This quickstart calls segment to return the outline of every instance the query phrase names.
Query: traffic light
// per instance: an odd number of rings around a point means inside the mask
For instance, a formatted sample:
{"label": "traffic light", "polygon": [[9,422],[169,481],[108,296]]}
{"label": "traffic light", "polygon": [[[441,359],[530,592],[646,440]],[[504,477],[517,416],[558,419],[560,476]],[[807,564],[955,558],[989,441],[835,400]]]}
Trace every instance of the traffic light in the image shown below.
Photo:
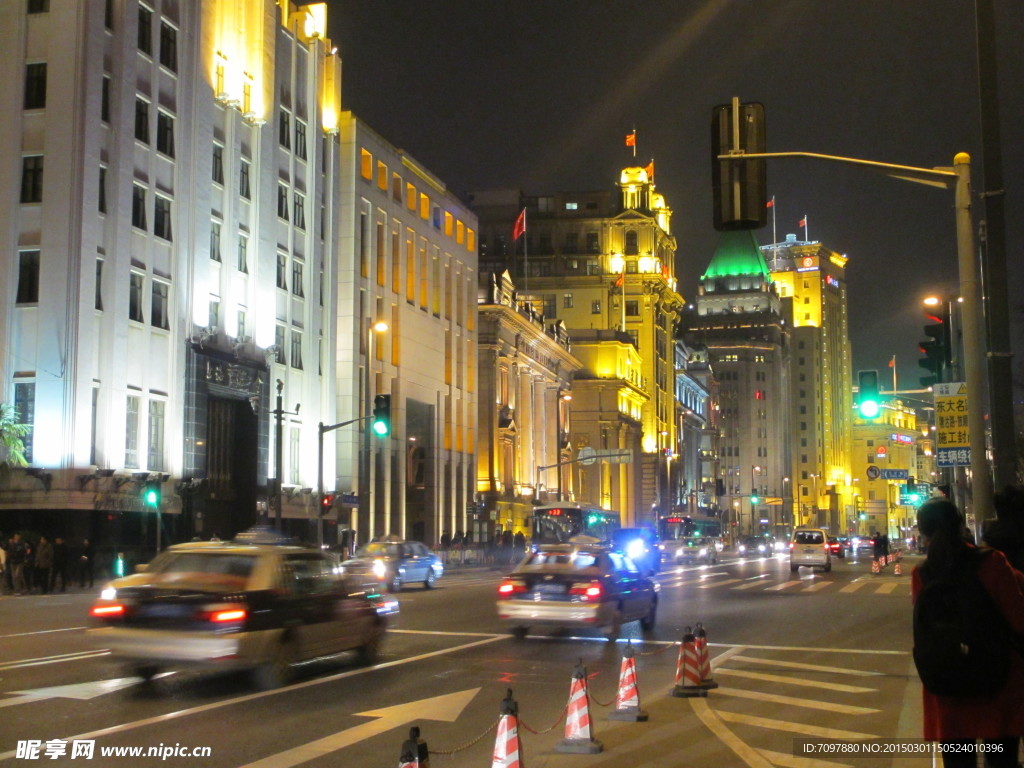
{"label": "traffic light", "polygon": [[143,503],[146,507],[155,508],[159,507],[161,499],[161,485],[159,481],[147,481],[144,485],[142,491],[142,497]]}
{"label": "traffic light", "polygon": [[946,380],[946,373],[951,366],[951,339],[948,304],[936,314],[925,315],[931,322],[924,326],[924,332],[928,339],[919,343],[919,350],[926,356],[919,360],[919,365],[931,374],[920,378],[921,386],[926,388]]}
{"label": "traffic light", "polygon": [[765,159],[741,160],[719,160],[719,156],[737,148],[751,154],[765,153],[765,107],[759,103],[739,104],[739,147],[733,147],[733,104],[719,105],[713,108],[711,131],[712,159],[713,221],[715,229],[719,231],[758,229],[767,224],[767,197],[766,164]]}
{"label": "traffic light", "polygon": [[331,493],[325,493],[321,498],[321,514],[326,514],[332,508],[335,498],[335,494]]}
{"label": "traffic light", "polygon": [[750,498],[751,503],[752,505],[756,505],[759,503],[759,499],[758,495],[754,494],[752,494]]}
{"label": "traffic light", "polygon": [[880,400],[877,370],[863,370],[858,372],[858,386],[857,407],[860,417],[866,420],[876,420],[880,414]]}
{"label": "traffic light", "polygon": [[389,435],[391,430],[391,394],[379,394],[374,397],[373,413],[371,421],[371,427],[374,433],[381,437],[385,437]]}
{"label": "traffic light", "polygon": [[903,489],[903,494],[910,503],[911,505],[916,506],[922,501],[922,495],[915,484],[907,483]]}

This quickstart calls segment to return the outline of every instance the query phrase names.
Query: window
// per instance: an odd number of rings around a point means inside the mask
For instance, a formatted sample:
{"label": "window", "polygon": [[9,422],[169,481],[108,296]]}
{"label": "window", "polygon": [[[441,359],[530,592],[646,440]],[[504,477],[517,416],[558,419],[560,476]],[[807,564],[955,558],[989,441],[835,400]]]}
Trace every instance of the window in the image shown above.
{"label": "window", "polygon": [[214,143],[212,153],[212,178],[213,182],[223,185],[224,180],[223,171],[223,155],[224,147]]}
{"label": "window", "polygon": [[599,241],[599,237],[597,232],[586,232],[586,245],[587,253],[600,253]]}
{"label": "window", "polygon": [[286,186],[282,184],[278,184],[278,198],[277,211],[278,217],[287,222],[289,218],[287,194],[288,190]]}
{"label": "window", "polygon": [[160,471],[164,470],[163,455],[164,418],[165,402],[157,400],[149,400],[148,447],[147,468],[152,471]]}
{"label": "window", "polygon": [[[104,17],[105,28],[109,30],[113,30],[113,0],[105,0]],[[90,462],[95,464],[95,461]]]}
{"label": "window", "polygon": [[144,322],[142,310],[143,288],[143,275],[133,272],[130,275],[129,317],[130,320],[138,322]]}
{"label": "window", "polygon": [[145,143],[149,144],[149,103],[140,98],[136,98],[135,111],[135,126],[134,135],[136,139]]}
{"label": "window", "polygon": [[39,299],[40,251],[36,250],[19,252],[19,275],[16,301],[20,304],[27,303],[37,303]]}
{"label": "window", "polygon": [[140,51],[148,55],[152,55],[152,10],[140,5],[138,15],[138,23],[137,46]]}
{"label": "window", "polygon": [[278,251],[277,258],[276,281],[277,288],[287,290],[286,270],[287,268],[287,255]]}
{"label": "window", "polygon": [[574,254],[578,252],[579,246],[578,232],[570,232],[565,234],[564,248],[564,252],[570,254]]}
{"label": "window", "polygon": [[157,150],[163,154],[172,158],[175,156],[174,145],[174,118],[163,112],[158,112],[157,135]]}
{"label": "window", "polygon": [[133,395],[128,395],[126,403],[125,448],[125,468],[138,468],[139,405],[140,397]]}
{"label": "window", "polygon": [[24,203],[38,203],[42,201],[43,163],[43,155],[23,156],[23,164],[20,201]]}
{"label": "window", "polygon": [[160,30],[160,51],[159,56],[160,64],[172,72],[176,72],[177,68],[177,52],[176,45],[177,30],[170,26],[165,21],[161,21]]}
{"label": "window", "polygon": [[169,285],[166,283],[154,281],[152,285],[151,308],[151,323],[154,327],[166,330],[169,329],[168,307]]}
{"label": "window", "polygon": [[593,300],[591,304],[591,314],[600,314],[602,310],[601,309],[601,300]]}
{"label": "window", "polygon": [[299,297],[304,297],[303,280],[303,263],[293,259],[292,264],[292,294]]}
{"label": "window", "polygon": [[239,194],[243,199],[250,200],[250,162],[243,158],[240,164],[239,190]]}
{"label": "window", "polygon": [[284,366],[287,362],[285,348],[285,330],[284,326],[278,325],[275,328],[275,362]]}
{"label": "window", "polygon": [[27,12],[30,14],[44,13],[49,12],[49,0],[28,0],[27,7]]}
{"label": "window", "polygon": [[46,105],[47,63],[33,63],[26,66],[24,94],[24,100],[23,105],[25,110],[36,109],[43,109]]}
{"label": "window", "polygon": [[306,225],[305,220],[304,208],[305,200],[304,196],[296,192],[294,195],[294,215],[293,222],[296,227],[304,230]]}
{"label": "window", "polygon": [[237,313],[237,338],[241,339],[246,338],[247,320],[246,310],[240,308]]}
{"label": "window", "polygon": [[101,213],[107,213],[106,184],[106,175],[107,169],[101,166],[99,169],[98,186],[98,198],[97,202],[98,206],[98,211]]}
{"label": "window", "polygon": [[110,120],[110,86],[111,80],[109,75],[104,75],[102,80],[101,97],[101,120],[107,124]]}
{"label": "window", "polygon": [[211,296],[209,301],[208,310],[208,328],[215,331],[220,327],[220,301],[216,298]]}
{"label": "window", "polygon": [[279,144],[286,149],[290,148],[290,116],[288,112],[283,109],[279,110]]}
{"label": "window", "polygon": [[573,308],[573,293],[564,293],[563,296],[563,308]]}
{"label": "window", "polygon": [[239,272],[248,273],[247,260],[249,236],[241,232],[238,239],[237,267]]}
{"label": "window", "polygon": [[625,302],[625,307],[626,315],[629,316],[634,317],[639,315],[639,302],[636,300],[629,300]]}
{"label": "window", "polygon": [[634,230],[628,230],[625,234],[625,255],[636,255],[639,253],[638,242],[638,233]]}
{"label": "window", "polygon": [[296,120],[295,131],[295,152],[296,156],[303,160],[307,160],[306,133],[306,123],[300,120]]}
{"label": "window", "polygon": [[132,225],[137,228],[143,230],[147,230],[146,209],[146,189],[136,184],[133,185],[132,208]]}
{"label": "window", "polygon": [[102,289],[103,259],[97,258],[96,262],[95,281],[95,285],[94,308],[99,311],[103,311]]}
{"label": "window", "polygon": [[154,235],[168,241],[172,241],[171,202],[168,198],[156,196],[155,200],[154,217]]}
{"label": "window", "polygon": [[221,233],[222,227],[221,223],[215,221],[211,222],[210,243],[210,258],[215,261],[221,262]]}
{"label": "window", "polygon": [[29,426],[29,431],[21,438],[24,450],[23,454],[27,462],[31,464],[33,460],[35,387],[35,382],[26,382],[22,383],[15,383],[14,390],[14,401],[15,417],[20,423]]}
{"label": "window", "polygon": [[299,370],[303,369],[302,358],[302,332],[295,330],[291,330],[291,366]]}

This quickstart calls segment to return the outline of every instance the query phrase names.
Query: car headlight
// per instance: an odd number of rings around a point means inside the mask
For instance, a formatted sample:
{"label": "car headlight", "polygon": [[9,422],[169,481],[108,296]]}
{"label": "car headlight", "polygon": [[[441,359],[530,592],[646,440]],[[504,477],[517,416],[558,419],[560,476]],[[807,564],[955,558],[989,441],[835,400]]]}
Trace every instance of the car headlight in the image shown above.
{"label": "car headlight", "polygon": [[379,579],[384,579],[387,571],[386,564],[381,559],[376,559],[373,561],[372,570],[373,574]]}
{"label": "car headlight", "polygon": [[102,589],[100,595],[100,599],[105,600],[115,600],[117,596],[116,588],[108,586]]}
{"label": "car headlight", "polygon": [[764,544],[760,544],[758,547],[759,552],[764,552],[766,551],[766,547]]}
{"label": "car headlight", "polygon": [[627,545],[626,550],[627,556],[634,560],[642,557],[645,551],[645,547],[642,540],[633,540]]}
{"label": "car headlight", "polygon": [[704,557],[707,553],[707,549],[706,547],[702,547],[699,551],[699,555]]}
{"label": "car headlight", "polygon": [[738,552],[742,554],[746,552],[746,547],[742,544],[738,546]]}

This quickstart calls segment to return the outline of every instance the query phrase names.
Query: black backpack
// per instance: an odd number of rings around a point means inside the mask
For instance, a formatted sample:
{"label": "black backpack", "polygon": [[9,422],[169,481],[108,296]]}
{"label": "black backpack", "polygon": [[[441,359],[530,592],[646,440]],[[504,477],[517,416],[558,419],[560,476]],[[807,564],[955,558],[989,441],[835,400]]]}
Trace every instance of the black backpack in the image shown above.
{"label": "black backpack", "polygon": [[978,577],[977,571],[988,551],[971,552],[971,557],[951,574],[935,576],[926,581],[914,605],[913,622],[913,658],[924,688],[932,694],[957,697],[991,697],[1007,683],[1010,668],[1012,633],[1004,617]]}

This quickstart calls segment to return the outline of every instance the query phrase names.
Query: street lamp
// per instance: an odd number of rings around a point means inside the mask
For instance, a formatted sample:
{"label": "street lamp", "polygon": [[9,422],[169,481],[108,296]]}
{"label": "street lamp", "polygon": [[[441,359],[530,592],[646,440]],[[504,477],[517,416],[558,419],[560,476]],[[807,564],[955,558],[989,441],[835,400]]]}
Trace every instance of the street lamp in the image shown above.
{"label": "street lamp", "polygon": [[782,506],[781,523],[785,528],[788,524],[789,513],[787,513],[787,509],[792,507],[791,505],[787,505],[787,499],[788,485],[790,481],[790,477],[784,476],[782,482]]}

